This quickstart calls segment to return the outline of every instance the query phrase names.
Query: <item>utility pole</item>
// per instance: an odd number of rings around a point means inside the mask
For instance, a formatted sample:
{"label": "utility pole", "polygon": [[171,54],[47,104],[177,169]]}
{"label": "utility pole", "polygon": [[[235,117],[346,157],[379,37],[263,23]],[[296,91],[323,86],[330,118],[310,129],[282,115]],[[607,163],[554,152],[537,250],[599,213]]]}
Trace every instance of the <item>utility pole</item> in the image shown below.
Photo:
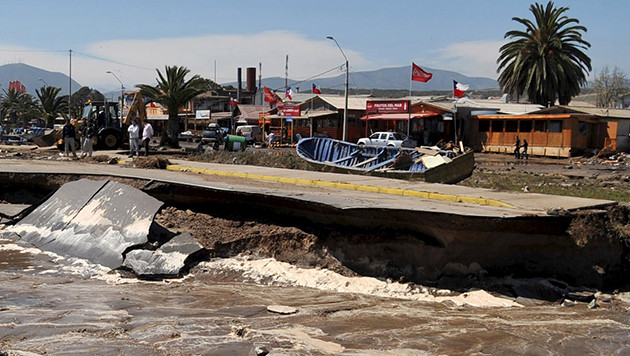
{"label": "utility pole", "polygon": [[72,51],[70,48],[69,53],[69,86],[68,105],[68,118],[72,120],[71,108],[71,104],[72,84],[72,70],[71,72],[72,64]]}
{"label": "utility pole", "polygon": [[342,140],[346,142],[347,132],[347,126],[348,118],[347,120],[348,108],[348,97],[349,75],[349,65],[347,57],[334,37],[330,36],[326,38],[334,41],[341,52],[345,60],[346,71],[345,82],[345,95],[344,93],[345,100],[343,126]]}

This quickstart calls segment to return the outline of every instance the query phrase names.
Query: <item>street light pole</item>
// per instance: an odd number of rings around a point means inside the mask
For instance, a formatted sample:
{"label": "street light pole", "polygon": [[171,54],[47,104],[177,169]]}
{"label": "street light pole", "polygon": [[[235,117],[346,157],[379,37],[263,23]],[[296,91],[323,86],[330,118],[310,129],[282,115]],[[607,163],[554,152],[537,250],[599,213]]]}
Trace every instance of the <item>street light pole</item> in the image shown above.
{"label": "street light pole", "polygon": [[38,78],[38,80],[43,82],[45,86],[49,86],[47,82],[43,79],[42,78]]}
{"label": "street light pole", "polygon": [[107,71],[106,73],[112,74],[119,82],[121,86],[121,90],[120,103],[121,107],[119,108],[120,116],[120,124],[122,128],[123,111],[124,99],[124,86],[121,80],[111,71]]}
{"label": "street light pole", "polygon": [[344,112],[343,127],[342,140],[346,142],[347,134],[347,125],[348,119],[347,121],[348,107],[348,96],[349,74],[349,67],[348,60],[345,54],[340,46],[336,40],[333,36],[327,36],[327,39],[334,41],[341,52],[345,60],[346,73],[345,80],[345,95],[344,93],[345,101]]}

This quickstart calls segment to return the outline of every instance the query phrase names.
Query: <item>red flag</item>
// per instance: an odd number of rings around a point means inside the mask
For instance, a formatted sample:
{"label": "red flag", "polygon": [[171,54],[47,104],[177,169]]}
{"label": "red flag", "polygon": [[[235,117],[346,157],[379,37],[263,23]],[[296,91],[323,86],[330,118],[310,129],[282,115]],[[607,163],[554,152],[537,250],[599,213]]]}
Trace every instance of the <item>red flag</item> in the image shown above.
{"label": "red flag", "polygon": [[280,101],[282,100],[274,93],[266,87],[264,87],[264,91],[265,95],[264,99],[266,102],[273,103]]}
{"label": "red flag", "polygon": [[454,96],[460,98],[462,98],[465,92],[465,91],[469,89],[469,85],[465,85],[453,80],[454,89]]}
{"label": "red flag", "polygon": [[412,81],[416,81],[427,82],[431,79],[433,74],[425,71],[414,63],[412,61],[412,70],[411,77]]}
{"label": "red flag", "polygon": [[238,101],[236,99],[230,98],[230,106],[236,106],[238,105]]}
{"label": "red flag", "polygon": [[312,93],[315,94],[321,94],[321,92],[313,82],[312,87]]}

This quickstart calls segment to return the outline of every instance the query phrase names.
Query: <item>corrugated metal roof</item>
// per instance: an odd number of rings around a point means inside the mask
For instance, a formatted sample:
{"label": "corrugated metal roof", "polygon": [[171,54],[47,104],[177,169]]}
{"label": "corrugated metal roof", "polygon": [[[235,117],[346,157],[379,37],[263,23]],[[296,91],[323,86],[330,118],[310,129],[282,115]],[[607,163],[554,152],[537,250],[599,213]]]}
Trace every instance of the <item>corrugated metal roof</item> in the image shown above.
{"label": "corrugated metal roof", "polygon": [[[352,96],[348,96],[348,110],[366,110],[366,102],[369,100],[374,100],[374,98],[362,96],[360,97]],[[321,99],[337,109],[344,109],[345,105],[345,97],[343,96],[322,95],[318,95]]]}
{"label": "corrugated metal roof", "polygon": [[[600,117],[606,117],[617,118],[630,119],[630,110],[626,109],[603,108],[591,107],[560,106],[555,107],[560,108],[570,112],[576,112],[588,114]],[[551,112],[553,108],[549,108]]]}
{"label": "corrugated metal roof", "polygon": [[489,109],[496,109],[500,113],[514,115],[522,115],[539,111],[544,107],[538,104],[520,103],[503,103],[499,101],[483,99],[473,100],[466,98],[457,100],[457,107],[465,107]]}

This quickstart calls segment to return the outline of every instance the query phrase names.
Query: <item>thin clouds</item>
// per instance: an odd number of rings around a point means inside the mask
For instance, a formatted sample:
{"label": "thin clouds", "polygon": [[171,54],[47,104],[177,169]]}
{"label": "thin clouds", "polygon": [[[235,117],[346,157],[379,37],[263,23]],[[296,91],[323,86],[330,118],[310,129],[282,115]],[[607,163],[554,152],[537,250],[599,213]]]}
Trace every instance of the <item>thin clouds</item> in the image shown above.
{"label": "thin clouds", "polygon": [[[284,76],[285,71],[286,55],[289,55],[289,78],[294,79],[307,78],[342,64],[344,60],[336,45],[328,40],[309,40],[298,34],[287,31],[274,31],[248,35],[210,35],[194,37],[170,38],[151,40],[119,40],[95,43],[85,50],[97,57],[108,58],[118,63],[133,64],[134,67],[110,63],[104,65],[114,68],[123,74],[128,82],[137,83],[155,83],[156,69],[162,70],[167,65],[178,65],[188,67],[192,73],[214,80],[216,62],[216,82],[223,83],[236,81],[237,68],[243,68],[243,76],[247,67],[257,67],[262,63],[262,77]],[[355,66],[370,65],[359,53],[349,50],[343,50]],[[103,84],[103,78],[91,77],[90,82]]]}
{"label": "thin clouds", "polygon": [[469,76],[474,76],[487,77],[495,79],[498,77],[496,60],[499,58],[499,49],[506,42],[503,40],[484,40],[478,41],[455,43],[434,51],[435,55],[427,64],[436,68],[446,70],[457,72]]}
{"label": "thin clouds", "polygon": [[[191,73],[223,83],[236,81],[237,68],[243,68],[243,77],[247,67],[256,67],[262,62],[262,77],[285,77],[285,57],[289,54],[289,67],[288,74],[290,79],[302,80],[342,65],[345,60],[334,42],[324,38],[314,40],[292,31],[268,31],[249,35],[214,35],[146,40],[125,39],[96,42],[85,48],[73,50],[72,63],[72,78],[83,85],[114,90],[119,86],[118,81],[106,72],[113,71],[127,89],[133,89],[138,83],[155,84],[156,69],[162,71],[166,65],[180,65],[190,69]],[[454,71],[470,76],[482,76],[496,78],[496,61],[502,41],[477,41],[453,44],[433,52],[433,56],[421,60],[423,64],[434,68]],[[68,73],[70,62],[67,50],[53,51],[32,51],[26,48],[9,47],[0,45],[0,63],[21,62],[53,72]],[[353,49],[342,48],[350,63],[351,71],[375,70],[380,57],[370,61]],[[333,72],[324,76],[338,75],[342,72]],[[398,63],[401,67],[409,63]]]}

